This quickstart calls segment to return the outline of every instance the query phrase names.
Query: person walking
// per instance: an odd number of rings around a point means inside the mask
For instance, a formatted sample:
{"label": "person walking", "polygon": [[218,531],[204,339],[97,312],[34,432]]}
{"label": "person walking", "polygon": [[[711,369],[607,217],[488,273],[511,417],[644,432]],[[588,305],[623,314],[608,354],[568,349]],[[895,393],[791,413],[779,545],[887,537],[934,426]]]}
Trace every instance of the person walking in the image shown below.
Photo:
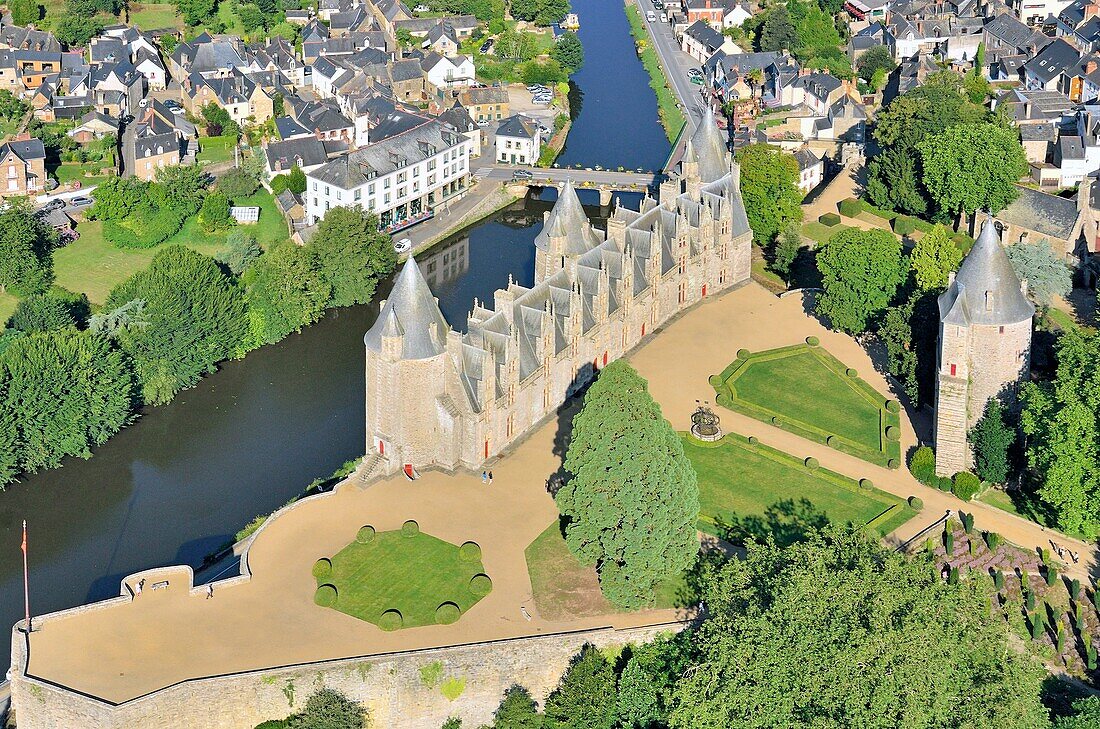
{"label": "person walking", "polygon": [[488,471],[488,481],[489,485],[492,485],[493,481],[493,475],[492,471]]}
{"label": "person walking", "polygon": [[481,480],[483,484],[487,482],[488,478],[488,474],[487,472],[483,470],[481,476]]}
{"label": "person walking", "polygon": [[209,599],[213,597],[214,588],[212,583],[209,583],[208,586],[207,592],[206,599]]}

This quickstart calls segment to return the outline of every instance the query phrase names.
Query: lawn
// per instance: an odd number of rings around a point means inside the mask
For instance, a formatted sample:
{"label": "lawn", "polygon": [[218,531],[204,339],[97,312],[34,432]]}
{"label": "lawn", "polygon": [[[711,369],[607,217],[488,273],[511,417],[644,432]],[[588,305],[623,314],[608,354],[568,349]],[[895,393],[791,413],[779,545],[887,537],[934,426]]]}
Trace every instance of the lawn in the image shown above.
{"label": "lawn", "polygon": [[412,529],[374,533],[364,544],[358,538],[331,558],[331,574],[319,573],[317,585],[332,584],[337,592],[334,609],[378,625],[385,611],[398,610],[403,619],[400,627],[411,627],[438,623],[436,611],[441,604],[451,602],[464,612],[482,598],[471,589],[471,579],[484,573],[480,550],[474,545],[464,560],[458,546]]}
{"label": "lawn", "polygon": [[[540,616],[547,620],[560,620],[614,614],[622,611],[604,597],[600,589],[596,568],[583,566],[569,549],[561,533],[559,523],[556,519],[526,548],[525,553],[535,603]],[[653,606],[660,608],[678,607],[697,603],[697,598],[688,594],[686,575],[680,575],[659,584],[654,594]]]}
{"label": "lawn", "polygon": [[130,7],[130,23],[142,30],[152,30],[164,28],[177,28],[182,29],[184,25],[183,19],[179,13],[176,4],[137,4]]}
{"label": "lawn", "polygon": [[855,480],[820,467],[811,470],[800,459],[736,434],[728,434],[717,443],[703,443],[687,435],[683,436],[684,450],[697,472],[700,495],[700,530],[722,537],[727,535],[727,526],[737,524],[754,534],[772,533],[779,542],[790,542],[807,525],[823,521],[868,525],[878,535],[886,535],[914,516],[915,512],[899,498],[873,487],[864,488]]}
{"label": "lawn", "polygon": [[627,5],[626,12],[631,28],[631,33],[635,40],[644,43],[639,55],[644,68],[650,76],[650,85],[657,97],[659,117],[669,140],[675,140],[685,123],[684,113],[677,107],[678,101],[668,84],[658,55],[653,47],[637,5]]}
{"label": "lawn", "polygon": [[875,463],[895,467],[900,465],[900,418],[897,404],[889,405],[887,400],[842,363],[820,347],[803,344],[755,353],[738,352],[738,358],[721,374],[710,379],[718,394],[718,404]]}
{"label": "lawn", "polygon": [[4,326],[17,307],[19,299],[10,293],[0,293],[0,327]]}
{"label": "lawn", "polygon": [[160,245],[181,244],[206,252],[206,249],[216,250],[223,245],[230,230],[241,230],[254,236],[259,244],[265,249],[275,242],[289,238],[289,231],[285,220],[280,213],[271,194],[262,188],[251,196],[233,201],[235,206],[257,206],[261,208],[258,223],[238,226],[227,231],[208,233],[202,230],[195,215],[185,221],[181,230]]}
{"label": "lawn", "polygon": [[215,137],[199,137],[199,144],[200,150],[197,154],[196,158],[199,163],[218,163],[231,161],[233,157],[233,150],[237,141],[234,136],[217,136]]}
{"label": "lawn", "polygon": [[[82,187],[96,185],[118,174],[100,174],[103,169],[113,168],[113,164],[109,161],[83,164],[75,163],[64,163],[50,171],[62,187],[75,180],[80,181]],[[85,175],[91,173],[90,177]]]}

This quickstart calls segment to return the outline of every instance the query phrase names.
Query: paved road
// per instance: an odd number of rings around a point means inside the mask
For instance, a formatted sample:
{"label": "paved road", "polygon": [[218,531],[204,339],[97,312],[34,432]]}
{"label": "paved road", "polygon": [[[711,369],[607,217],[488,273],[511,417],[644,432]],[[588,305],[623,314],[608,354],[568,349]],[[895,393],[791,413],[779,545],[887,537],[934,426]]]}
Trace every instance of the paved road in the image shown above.
{"label": "paved road", "polygon": [[550,169],[507,165],[494,165],[482,168],[475,173],[477,178],[499,180],[512,180],[515,172],[520,169],[529,171],[532,175],[531,180],[516,180],[518,182],[562,184],[568,179],[577,184],[586,182],[598,185],[608,185],[624,188],[645,187],[659,182],[659,178],[653,173],[583,170],[563,168]]}
{"label": "paved road", "polygon": [[[660,12],[654,8],[652,0],[635,0],[650,31],[653,45],[659,56],[665,69],[667,79],[675,94],[686,111],[689,119],[693,125],[701,119],[700,112],[705,106],[701,99],[702,86],[692,84],[688,79],[686,73],[688,69],[699,65],[696,61],[682,51],[670,25],[666,22],[660,21]],[[644,16],[650,11],[654,12],[657,19],[653,22],[646,21]]]}

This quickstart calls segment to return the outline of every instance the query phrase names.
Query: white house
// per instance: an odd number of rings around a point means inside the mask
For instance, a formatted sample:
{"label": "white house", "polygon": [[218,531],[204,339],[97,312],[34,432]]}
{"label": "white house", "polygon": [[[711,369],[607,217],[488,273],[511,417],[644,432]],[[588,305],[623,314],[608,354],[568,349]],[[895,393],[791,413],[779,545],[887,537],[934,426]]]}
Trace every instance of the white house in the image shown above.
{"label": "white house", "polygon": [[746,3],[737,3],[728,5],[722,19],[722,28],[740,27],[747,19],[752,18],[752,13]]}
{"label": "white house", "polygon": [[798,164],[800,173],[798,185],[803,194],[807,194],[822,183],[824,172],[824,164],[823,160],[814,155],[808,148],[800,148],[793,153]]}
{"label": "white house", "polygon": [[496,160],[501,163],[525,165],[533,165],[539,158],[541,147],[541,135],[537,123],[532,119],[519,115],[514,115],[501,122],[496,134]]}
{"label": "white house", "polygon": [[425,56],[421,61],[421,65],[429,82],[440,89],[447,89],[470,86],[474,82],[475,76],[475,69],[472,59],[464,55],[458,55],[451,57],[445,57],[433,51]]}
{"label": "white house", "polygon": [[307,173],[307,189],[304,195],[306,221],[310,224],[319,222],[330,208],[344,206],[356,206],[378,214],[380,228],[391,232],[432,216],[437,206],[460,197],[467,191],[469,183],[469,164],[473,143],[452,126],[434,120],[408,131],[356,150]]}
{"label": "white house", "polygon": [[680,40],[682,50],[702,64],[719,51],[729,54],[737,54],[743,51],[727,37],[703,20],[698,20],[685,30]]}

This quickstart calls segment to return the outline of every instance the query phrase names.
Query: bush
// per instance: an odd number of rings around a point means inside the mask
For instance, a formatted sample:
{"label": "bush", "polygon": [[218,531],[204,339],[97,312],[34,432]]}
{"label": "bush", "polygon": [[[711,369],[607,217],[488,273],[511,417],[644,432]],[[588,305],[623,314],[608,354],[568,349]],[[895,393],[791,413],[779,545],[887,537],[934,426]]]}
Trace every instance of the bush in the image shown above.
{"label": "bush", "polygon": [[805,341],[809,346],[814,347],[819,346],[820,342],[819,338],[813,335],[806,337]]}
{"label": "bush", "polygon": [[933,449],[927,446],[920,446],[913,454],[910,460],[909,469],[912,475],[920,482],[926,485],[931,485],[934,481],[936,477],[935,470],[935,455]]}
{"label": "bush", "polygon": [[804,459],[804,464],[808,469],[812,470],[816,470],[819,466],[819,460],[811,456]]}
{"label": "bush", "polygon": [[480,560],[482,553],[480,546],[476,543],[472,541],[468,541],[460,545],[458,555],[460,560],[467,562],[474,562]]}
{"label": "bush", "polygon": [[356,537],[356,541],[361,544],[366,544],[372,542],[376,533],[374,527],[369,525],[365,525],[358,530]]}
{"label": "bush", "polygon": [[386,631],[393,631],[401,628],[403,624],[403,617],[399,610],[393,609],[389,609],[381,614],[378,624],[380,628]]}
{"label": "bush", "polygon": [[470,581],[470,591],[475,595],[480,597],[488,594],[492,588],[492,581],[488,576],[482,573],[473,576]]}
{"label": "bush", "polygon": [[825,443],[830,446],[834,446],[838,441],[836,435],[830,435],[825,438]]}
{"label": "bush", "polygon": [[994,585],[998,592],[1002,590],[1004,586],[1004,576],[1002,571],[998,569],[993,573],[993,579]]}
{"label": "bush", "polygon": [[737,350],[736,355],[736,359],[747,359],[751,354],[750,350],[742,348]]}
{"label": "bush", "polygon": [[108,220],[103,223],[103,236],[118,248],[147,248],[155,246],[163,242],[180,230],[184,221],[184,217],[169,207],[163,207],[156,210],[146,209],[121,221]]}
{"label": "bush", "polygon": [[945,554],[949,557],[954,554],[954,539],[953,532],[949,530],[945,530],[943,543],[945,548]]}
{"label": "bush", "polygon": [[1058,570],[1053,567],[1048,567],[1044,576],[1047,587],[1053,587],[1057,580],[1058,576]]}
{"label": "bush", "polygon": [[231,170],[218,179],[216,189],[231,201],[235,201],[254,194],[259,186],[258,181],[241,168]]}
{"label": "bush", "polygon": [[898,215],[893,222],[893,230],[895,234],[904,236],[912,234],[917,229],[913,218],[906,215]]}
{"label": "bush", "polygon": [[451,624],[457,621],[461,615],[461,611],[457,604],[450,602],[443,602],[436,610],[435,615],[437,624]]}
{"label": "bush", "polygon": [[854,378],[858,376],[858,371],[853,368],[846,368],[846,376]]}
{"label": "bush", "polygon": [[1076,601],[1080,594],[1081,584],[1079,579],[1075,578],[1070,582],[1069,589],[1069,594],[1071,598]]}
{"label": "bush", "polygon": [[411,537],[416,536],[419,532],[419,527],[417,522],[413,520],[408,520],[401,526],[402,535],[406,537]]}
{"label": "bush", "polygon": [[332,574],[332,564],[330,559],[324,557],[317,560],[313,566],[312,571],[313,576],[318,579],[324,579]]}
{"label": "bush", "polygon": [[833,213],[826,213],[819,216],[818,221],[823,225],[830,227],[838,225],[841,221],[840,215]]}
{"label": "bush", "polygon": [[847,217],[857,217],[864,209],[864,203],[856,198],[848,198],[839,202],[838,209],[840,214]]}
{"label": "bush", "polygon": [[995,551],[1001,543],[1001,538],[998,533],[986,531],[983,536],[987,546],[991,551]]}
{"label": "bush", "polygon": [[953,487],[952,479],[948,477],[936,477],[935,483],[935,487],[944,492],[951,492]]}
{"label": "bush", "polygon": [[910,507],[916,511],[920,512],[923,508],[923,500],[916,496],[910,496],[907,501]]}
{"label": "bush", "polygon": [[872,490],[874,487],[873,481],[867,478],[863,478],[859,480],[859,485],[862,489],[867,490]]}
{"label": "bush", "polygon": [[888,426],[885,430],[885,435],[888,441],[896,441],[900,440],[900,428],[897,426]]}
{"label": "bush", "polygon": [[896,414],[900,412],[900,403],[896,400],[886,400],[885,406],[888,412]]}
{"label": "bush", "polygon": [[752,445],[758,444],[759,440],[756,436],[749,436],[748,439],[748,443]]}
{"label": "bush", "polygon": [[960,472],[954,475],[952,492],[959,498],[965,501],[969,501],[976,495],[980,488],[980,481],[975,475],[968,472]]}
{"label": "bush", "polygon": [[892,470],[898,469],[900,466],[898,459],[894,458],[890,458],[887,462],[887,467]]}
{"label": "bush", "polygon": [[959,515],[965,534],[970,534],[973,528],[974,518],[972,513],[962,512],[960,509]]}
{"label": "bush", "polygon": [[314,601],[318,606],[325,607],[332,607],[337,602],[337,590],[335,586],[331,584],[323,584],[316,589]]}

